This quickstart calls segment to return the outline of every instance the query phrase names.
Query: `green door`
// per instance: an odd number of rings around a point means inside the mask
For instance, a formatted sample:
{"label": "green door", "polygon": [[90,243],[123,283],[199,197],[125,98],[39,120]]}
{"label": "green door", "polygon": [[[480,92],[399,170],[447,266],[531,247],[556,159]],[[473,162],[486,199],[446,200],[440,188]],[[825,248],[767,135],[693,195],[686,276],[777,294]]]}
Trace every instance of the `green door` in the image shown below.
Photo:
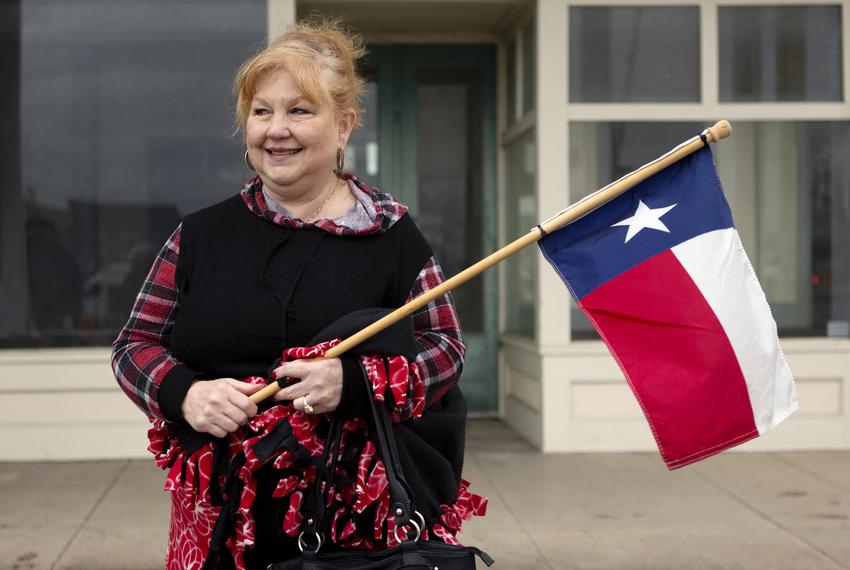
{"label": "green door", "polygon": [[[369,47],[369,59],[366,69],[369,80],[364,126],[351,142],[347,162],[362,179],[392,194],[408,205],[415,220],[432,247],[447,277],[453,275],[492,252],[496,245],[495,94],[494,66],[495,47],[487,45],[375,45]],[[498,406],[497,364],[497,280],[495,271],[491,271],[454,291],[454,298],[460,317],[467,349],[466,360],[461,384],[473,412],[496,413]]]}

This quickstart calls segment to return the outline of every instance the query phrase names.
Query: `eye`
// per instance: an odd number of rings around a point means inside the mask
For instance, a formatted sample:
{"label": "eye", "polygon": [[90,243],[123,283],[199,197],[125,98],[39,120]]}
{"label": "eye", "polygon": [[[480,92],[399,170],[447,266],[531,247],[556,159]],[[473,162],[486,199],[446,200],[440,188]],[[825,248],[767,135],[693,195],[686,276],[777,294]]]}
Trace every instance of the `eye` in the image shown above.
{"label": "eye", "polygon": [[308,115],[312,113],[308,108],[304,107],[293,107],[290,111],[291,114],[298,116],[303,116]]}
{"label": "eye", "polygon": [[268,109],[260,107],[259,107],[252,109],[252,114],[256,116],[261,116],[266,114],[270,111]]}

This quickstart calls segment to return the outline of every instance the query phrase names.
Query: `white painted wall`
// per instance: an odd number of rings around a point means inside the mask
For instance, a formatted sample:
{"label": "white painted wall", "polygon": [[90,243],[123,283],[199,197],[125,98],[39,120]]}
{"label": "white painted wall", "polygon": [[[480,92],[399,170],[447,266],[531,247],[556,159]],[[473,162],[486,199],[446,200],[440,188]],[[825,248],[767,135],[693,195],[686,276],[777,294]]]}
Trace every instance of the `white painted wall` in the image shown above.
{"label": "white painted wall", "polygon": [[108,347],[91,349],[9,350],[0,351],[0,461],[90,459],[144,457],[148,455],[146,433],[150,424],[143,413],[135,407],[119,388],[110,368]]}
{"label": "white painted wall", "polygon": [[[650,451],[656,447],[647,423],[621,372],[601,342],[588,342],[581,346],[576,343],[566,349],[549,351],[542,356],[542,368],[548,373],[542,386],[547,399],[555,400],[560,412],[545,417],[543,450],[550,452],[581,451]],[[800,409],[796,414],[773,431],[735,449],[746,451],[836,449],[850,449],[850,341],[826,339],[786,339],[782,343],[785,354],[797,381]]]}

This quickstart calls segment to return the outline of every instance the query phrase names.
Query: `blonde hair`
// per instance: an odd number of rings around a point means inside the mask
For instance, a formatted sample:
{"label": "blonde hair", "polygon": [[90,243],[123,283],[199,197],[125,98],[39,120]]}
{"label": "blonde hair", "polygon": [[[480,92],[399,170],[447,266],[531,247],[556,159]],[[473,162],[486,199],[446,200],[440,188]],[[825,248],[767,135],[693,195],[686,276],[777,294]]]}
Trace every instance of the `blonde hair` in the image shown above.
{"label": "blonde hair", "polygon": [[333,107],[337,116],[351,109],[357,113],[358,125],[362,114],[361,103],[364,81],[356,69],[356,61],[366,53],[360,37],[344,28],[340,21],[318,20],[301,21],[292,29],[282,34],[240,67],[233,86],[236,97],[236,128],[244,132],[252,101],[259,83],[268,73],[281,69],[288,71],[303,94],[314,104],[328,103]]}

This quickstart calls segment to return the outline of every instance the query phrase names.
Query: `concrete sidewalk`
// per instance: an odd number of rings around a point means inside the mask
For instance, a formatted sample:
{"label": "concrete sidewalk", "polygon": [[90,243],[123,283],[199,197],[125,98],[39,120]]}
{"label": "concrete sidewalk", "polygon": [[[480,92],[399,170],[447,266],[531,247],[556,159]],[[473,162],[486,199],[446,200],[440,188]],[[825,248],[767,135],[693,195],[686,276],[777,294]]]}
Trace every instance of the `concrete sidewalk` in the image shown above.
{"label": "concrete sidewalk", "polygon": [[[672,473],[667,471],[657,454],[614,454],[544,455],[536,452],[498,421],[477,421],[470,423],[465,473],[474,490],[491,498],[487,517],[468,521],[462,540],[486,549],[497,561],[494,568],[751,569],[850,569],[850,452],[760,454],[728,453]],[[76,463],[0,463],[0,569],[154,569],[163,567],[169,505],[167,494],[161,491],[164,475],[147,460]]]}

